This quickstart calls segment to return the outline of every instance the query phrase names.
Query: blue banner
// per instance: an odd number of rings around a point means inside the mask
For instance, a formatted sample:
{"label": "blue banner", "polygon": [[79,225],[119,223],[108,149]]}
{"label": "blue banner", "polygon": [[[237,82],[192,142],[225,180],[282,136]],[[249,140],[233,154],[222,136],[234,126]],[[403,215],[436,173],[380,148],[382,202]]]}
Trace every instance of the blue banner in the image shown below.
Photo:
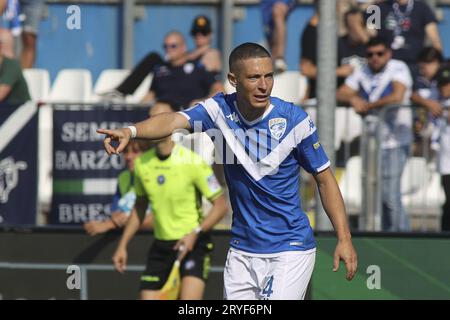
{"label": "blue banner", "polygon": [[110,204],[117,185],[117,178],[120,172],[125,169],[125,161],[123,156],[108,156],[103,147],[104,136],[96,132],[97,128],[116,129],[145,120],[148,116],[148,108],[131,108],[116,106],[109,108],[98,106],[85,106],[80,109],[75,106],[54,106],[53,117],[53,146],[54,150],[53,167],[53,192],[52,207],[49,222],[53,224],[81,224],[90,220],[102,220],[110,216]]}
{"label": "blue banner", "polygon": [[38,126],[37,105],[31,102],[21,106],[0,105],[0,220],[0,224],[9,225],[31,225],[36,223],[37,199],[37,130]]}

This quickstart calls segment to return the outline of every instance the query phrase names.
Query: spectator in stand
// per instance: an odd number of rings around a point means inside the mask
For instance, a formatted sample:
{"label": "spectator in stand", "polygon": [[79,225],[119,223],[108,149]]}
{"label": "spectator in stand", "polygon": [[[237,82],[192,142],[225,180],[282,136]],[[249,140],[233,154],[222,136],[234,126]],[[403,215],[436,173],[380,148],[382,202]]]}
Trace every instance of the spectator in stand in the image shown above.
{"label": "spectator in stand", "polygon": [[361,18],[359,15],[351,15],[347,17],[346,13],[350,11],[356,11],[361,13],[363,17],[362,18],[364,20],[365,13],[367,12],[368,7],[377,2],[383,0],[337,0],[339,19],[339,35],[345,35],[348,31],[348,27],[349,25],[356,30],[358,41],[365,43],[367,43],[371,37],[375,36],[376,32],[366,27],[365,21],[361,26]]}
{"label": "spectator in stand", "polygon": [[433,145],[437,147],[438,153],[438,168],[441,175],[441,181],[445,194],[445,202],[442,208],[441,227],[441,231],[450,231],[450,110],[450,66],[444,66],[439,71],[437,75],[437,80],[439,91],[439,97],[443,110],[440,117],[436,120],[436,129],[433,135]]}
{"label": "spectator in stand", "polygon": [[287,65],[285,61],[286,33],[287,32],[286,23],[289,14],[295,6],[296,2],[295,0],[261,0],[261,8],[263,20],[263,24],[265,35],[270,47],[271,53],[274,59],[274,71],[277,73],[283,72],[287,70]]}
{"label": "spectator in stand", "polygon": [[[112,211],[111,218],[104,221],[90,221],[84,224],[84,228],[87,233],[92,236],[104,233],[114,229],[123,228],[126,224],[129,218],[136,199],[136,195],[134,189],[134,168],[135,160],[142,154],[148,150],[150,146],[148,141],[140,140],[135,140],[129,144],[125,150],[124,155],[127,165],[127,169],[120,173],[118,180],[117,189],[112,201],[111,210]],[[152,226],[152,215],[147,210],[147,214],[141,227],[141,229],[150,229]]]}
{"label": "spectator in stand", "polygon": [[41,20],[43,14],[43,10],[45,2],[44,0],[20,0],[21,11],[24,17],[23,26],[22,38],[22,42],[23,46],[21,56],[21,64],[23,69],[29,68],[33,68],[36,58],[36,51],[38,32],[39,24]]}
{"label": "spectator in stand", "polygon": [[15,58],[14,37],[19,35],[21,31],[21,22],[19,17],[20,13],[20,6],[17,0],[0,0],[0,40],[2,49],[0,53],[9,58],[13,59]]}
{"label": "spectator in stand", "polygon": [[0,28],[0,44],[2,48],[2,50],[0,53],[2,55],[12,59],[14,58],[14,50],[13,45],[14,47],[14,41],[13,37],[11,33],[8,29],[2,28]]}
{"label": "spectator in stand", "polygon": [[[22,70],[19,63],[15,60],[0,54],[0,102],[4,102],[6,103],[20,105],[31,99],[26,81],[23,75]],[[2,46],[0,42],[0,51]]]}
{"label": "spectator in stand", "polygon": [[154,70],[154,75],[149,93],[143,98],[143,103],[150,103],[156,100],[166,100],[173,101],[178,109],[192,105],[196,102],[223,91],[223,86],[221,82],[216,80],[213,75],[204,68],[204,67],[187,60],[187,51],[184,37],[180,32],[172,31],[166,35],[164,42],[164,48],[169,61],[157,66]]}
{"label": "spectator in stand", "polygon": [[[210,72],[219,80],[219,76],[221,71],[222,65],[220,54],[216,49],[211,48],[212,30],[210,20],[205,16],[199,16],[194,19],[191,30],[191,35],[193,36],[196,47],[192,52],[185,52],[187,62],[191,61],[206,69],[206,71]],[[156,67],[164,65],[166,61],[156,52],[151,52],[142,59],[136,67],[132,70],[130,74],[118,87],[111,91],[103,93],[104,100],[117,101],[123,100],[125,96],[133,94],[139,86],[150,73],[154,73]]]}
{"label": "spectator in stand", "polygon": [[381,120],[382,184],[382,202],[383,208],[382,225],[383,231],[406,231],[410,230],[408,218],[401,202],[401,176],[407,160],[412,139],[411,131],[412,127],[410,109],[405,108],[393,107],[408,103],[411,93],[412,81],[408,67],[404,62],[392,59],[392,53],[388,44],[382,39],[377,37],[370,40],[367,46],[367,53],[368,64],[361,69],[354,71],[346,80],[344,85],[339,88],[337,95],[338,100],[351,105],[356,112],[366,117],[367,122],[377,122],[381,109],[388,108],[383,111],[384,116]]}
{"label": "spectator in stand", "polygon": [[192,24],[190,33],[194,40],[196,48],[187,54],[187,60],[203,66],[209,72],[213,73],[216,77],[217,80],[220,80],[220,74],[222,70],[222,61],[220,51],[211,47],[212,37],[213,36],[212,31],[211,23],[208,17],[201,15],[195,18]]}
{"label": "spectator in stand", "polygon": [[413,154],[419,156],[423,156],[423,143],[426,142],[432,130],[435,119],[442,116],[443,107],[439,98],[439,91],[437,83],[436,76],[443,62],[443,57],[440,51],[432,47],[427,47],[420,52],[418,58],[419,74],[415,77],[413,91],[411,100],[415,105],[421,107],[415,109],[414,120],[414,142],[415,140]]}
{"label": "spectator in stand", "polygon": [[10,58],[15,58],[14,37],[22,37],[21,67],[24,69],[33,67],[36,57],[36,47],[39,24],[42,17],[44,5],[44,0],[0,0],[0,11],[3,15],[2,23],[4,27],[0,29],[0,39],[4,46],[3,53]]}
{"label": "spectator in stand", "polygon": [[442,52],[442,46],[438,30],[436,17],[430,8],[425,2],[418,0],[389,0],[378,4],[381,14],[381,28],[378,32],[378,35],[387,40],[392,50],[394,59],[402,60],[407,63],[414,78],[418,74],[417,59],[418,55],[424,47],[425,37],[430,40],[432,47]]}
{"label": "spectator in stand", "polygon": [[[370,38],[368,37],[361,37],[360,29],[364,29],[364,21],[362,12],[357,7],[353,7],[348,11],[344,13],[344,18],[345,26],[347,31],[345,35],[341,36],[338,41],[338,53],[339,65],[341,68],[340,74],[341,72],[342,76],[338,77],[338,87],[344,83],[346,77],[350,75],[355,69],[360,69],[366,62],[366,44]],[[344,66],[348,66],[348,67],[345,73]]]}
{"label": "spectator in stand", "polygon": [[441,51],[438,50],[432,47],[427,47],[420,52],[418,56],[419,75],[415,77],[414,82],[413,95],[412,93],[411,99],[413,103],[423,107],[430,112],[433,117],[441,117],[443,110],[443,108],[439,101],[439,91],[437,83],[436,76],[444,60]]}
{"label": "spectator in stand", "polygon": [[[318,7],[318,1],[315,1],[315,13],[303,31],[300,43],[301,47],[300,68],[301,73],[307,77],[309,85],[308,94],[308,99],[312,99],[316,98],[316,89],[317,67],[317,44],[319,16]],[[353,65],[346,63],[341,65],[338,61],[338,66],[336,70],[336,77],[346,77],[351,74],[353,70]],[[343,43],[341,43],[341,49],[340,54],[345,55],[349,53],[344,54],[345,50]],[[350,13],[347,17],[353,17],[353,15],[357,15],[357,13]],[[354,30],[348,32],[354,33]],[[347,46],[348,48],[348,41]]]}

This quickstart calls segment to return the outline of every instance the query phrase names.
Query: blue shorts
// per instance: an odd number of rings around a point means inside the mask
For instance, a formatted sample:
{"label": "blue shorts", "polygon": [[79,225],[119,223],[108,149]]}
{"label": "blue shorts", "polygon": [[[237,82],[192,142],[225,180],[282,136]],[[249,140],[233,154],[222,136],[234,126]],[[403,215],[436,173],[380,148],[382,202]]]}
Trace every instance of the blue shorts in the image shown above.
{"label": "blue shorts", "polygon": [[261,0],[261,9],[263,21],[263,26],[265,35],[268,41],[270,42],[274,27],[274,25],[272,17],[272,9],[275,3],[281,2],[282,3],[286,4],[288,7],[288,14],[293,10],[296,4],[296,0]]}

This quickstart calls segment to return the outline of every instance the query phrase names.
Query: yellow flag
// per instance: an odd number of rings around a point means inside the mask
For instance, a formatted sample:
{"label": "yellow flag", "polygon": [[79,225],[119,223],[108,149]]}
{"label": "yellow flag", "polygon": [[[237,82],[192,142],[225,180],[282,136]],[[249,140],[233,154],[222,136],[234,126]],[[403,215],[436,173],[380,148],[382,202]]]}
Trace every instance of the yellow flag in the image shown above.
{"label": "yellow flag", "polygon": [[177,300],[179,296],[181,287],[180,265],[180,261],[177,259],[174,263],[168,278],[166,282],[162,288],[160,292],[160,299],[163,300]]}

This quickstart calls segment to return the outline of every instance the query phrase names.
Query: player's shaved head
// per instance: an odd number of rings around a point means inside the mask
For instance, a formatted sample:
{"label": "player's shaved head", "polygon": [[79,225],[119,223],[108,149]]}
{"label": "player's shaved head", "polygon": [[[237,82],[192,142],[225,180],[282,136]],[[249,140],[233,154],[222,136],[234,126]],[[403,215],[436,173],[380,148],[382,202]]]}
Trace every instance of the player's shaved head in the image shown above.
{"label": "player's shaved head", "polygon": [[236,67],[239,62],[249,59],[254,58],[271,58],[270,54],[265,48],[260,45],[255,43],[248,42],[240,45],[233,50],[230,55],[229,60],[229,68],[230,72],[235,73],[238,69]]}

